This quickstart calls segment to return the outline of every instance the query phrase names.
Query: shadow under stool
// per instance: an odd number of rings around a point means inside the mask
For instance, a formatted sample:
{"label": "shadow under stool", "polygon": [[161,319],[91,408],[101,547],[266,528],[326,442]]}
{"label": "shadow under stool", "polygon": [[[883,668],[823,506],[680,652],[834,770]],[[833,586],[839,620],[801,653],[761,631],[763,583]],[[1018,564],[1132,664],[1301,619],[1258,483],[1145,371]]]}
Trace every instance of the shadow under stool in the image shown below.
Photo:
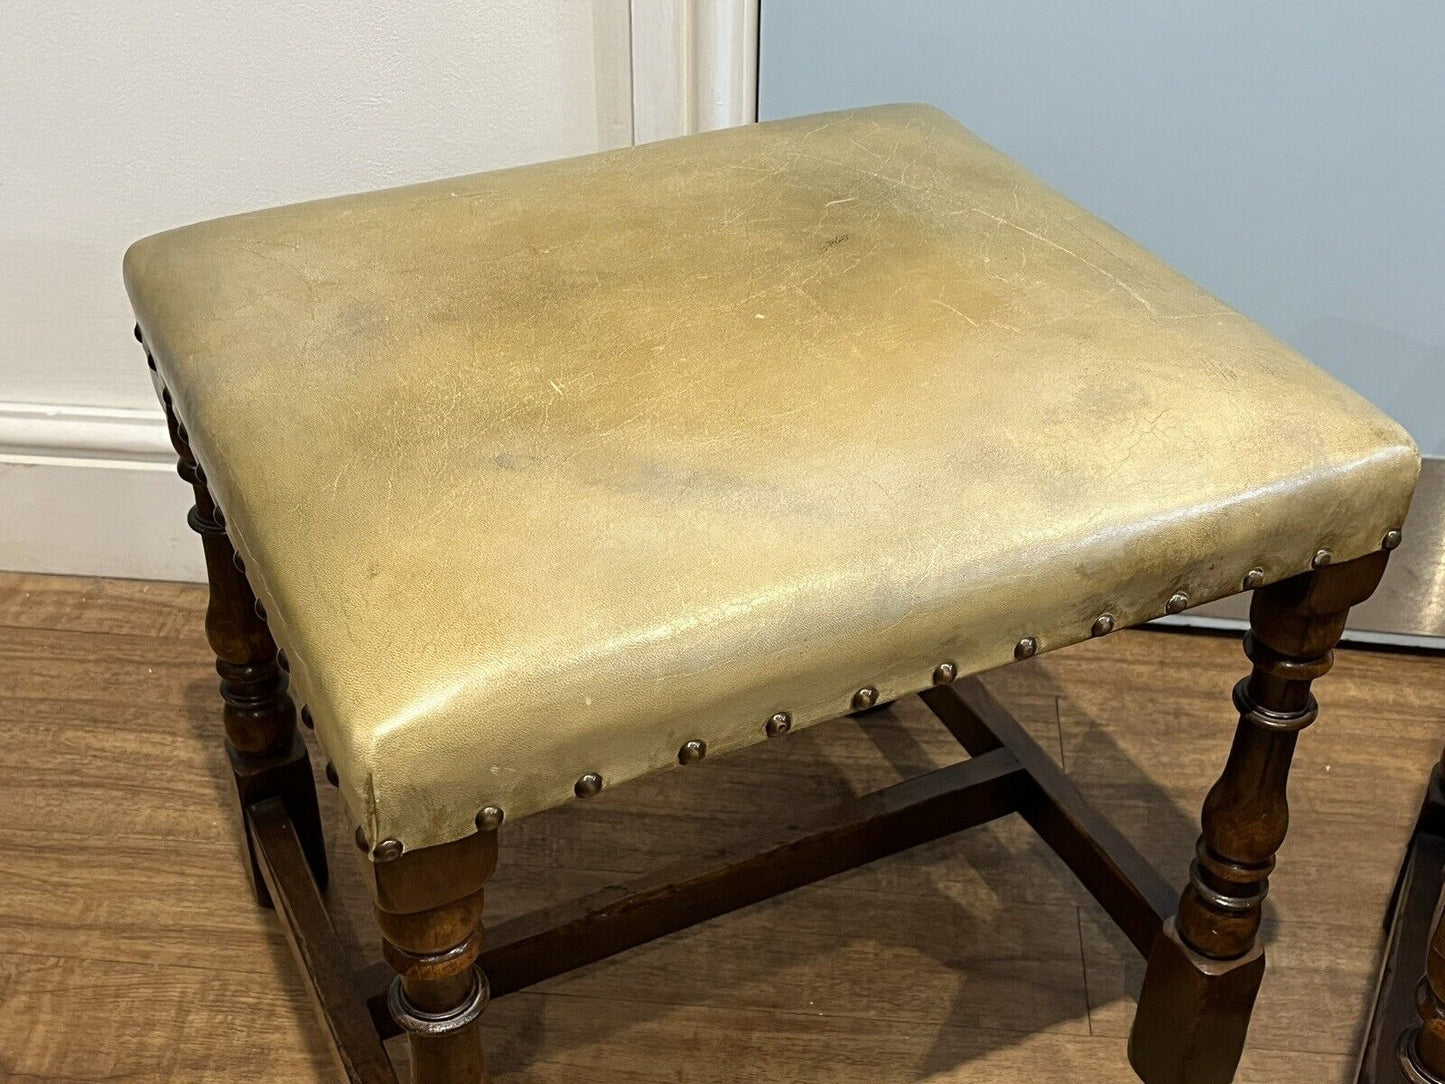
{"label": "shadow under stool", "polygon": [[[1370,595],[1399,539],[1420,462],[1405,432],[1358,396],[934,109],[890,106],[770,123],[575,159],[243,214],[149,237],[126,253],[125,278],[205,550],[211,593],[205,628],[218,660],[226,741],[257,900],[277,910],[342,1071],[353,1081],[395,1081],[383,1039],[405,1033],[420,1084],[485,1081],[482,1017],[488,1000],[819,879],[999,817],[1020,814],[1067,864],[1148,962],[1127,1056],[1147,1084],[1220,1084],[1233,1078],[1263,971],[1260,913],[1287,824],[1286,784],[1297,736],[1318,714],[1310,683],[1326,673],[1350,608]],[[980,672],[1242,591],[1254,591],[1234,746],[1204,806],[1202,835],[1182,893],[1152,869],[982,687]],[[711,758],[915,694],[959,742],[959,762],[832,809],[800,811],[743,855],[719,855],[491,928],[483,939],[483,895],[510,824],[665,768],[707,772]],[[324,908],[327,862],[298,702],[354,822],[381,938],[381,963],[348,961]]]}

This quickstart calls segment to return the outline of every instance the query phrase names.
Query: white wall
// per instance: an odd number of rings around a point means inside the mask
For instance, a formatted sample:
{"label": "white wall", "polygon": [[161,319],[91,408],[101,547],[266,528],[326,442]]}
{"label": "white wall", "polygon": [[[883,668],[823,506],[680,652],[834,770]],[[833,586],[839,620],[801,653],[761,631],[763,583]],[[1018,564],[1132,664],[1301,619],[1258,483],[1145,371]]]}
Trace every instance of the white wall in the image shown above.
{"label": "white wall", "polygon": [[121,255],[132,239],[186,222],[290,201],[585,153],[632,142],[636,105],[651,139],[719,125],[714,115],[752,114],[757,0],[306,0],[181,4],[156,0],[103,3],[78,0],[5,0],[0,15],[0,568],[187,579],[203,577],[199,547],[184,527],[188,488],[179,483],[120,280]]}
{"label": "white wall", "polygon": [[78,0],[8,0],[0,10],[0,249],[0,310],[6,330],[0,345],[0,401],[154,408],[143,359],[129,334],[131,319],[119,277],[120,257],[129,241],[173,225],[283,202],[574,154],[627,143],[631,137],[627,7],[614,0],[515,0],[511,3],[313,0],[179,4],[165,0],[89,3]]}
{"label": "white wall", "polygon": [[1007,4],[960,3],[955,0],[831,0],[826,9],[810,0],[763,0],[759,107],[763,119],[893,100],[930,101],[1371,398],[1409,428],[1425,454],[1445,456],[1445,215],[1440,204],[1445,161],[1445,4],[1423,0],[1316,0],[1291,2],[1148,0],[1015,0]]}
{"label": "white wall", "polygon": [[183,524],[189,489],[177,478],[118,272],[128,242],[172,225],[287,201],[468,172],[627,144],[632,136],[628,0],[514,0],[508,3],[309,0],[183,4],[146,0],[107,4],[65,0],[6,0],[0,15],[0,327],[0,568],[188,579],[204,578],[200,549]]}

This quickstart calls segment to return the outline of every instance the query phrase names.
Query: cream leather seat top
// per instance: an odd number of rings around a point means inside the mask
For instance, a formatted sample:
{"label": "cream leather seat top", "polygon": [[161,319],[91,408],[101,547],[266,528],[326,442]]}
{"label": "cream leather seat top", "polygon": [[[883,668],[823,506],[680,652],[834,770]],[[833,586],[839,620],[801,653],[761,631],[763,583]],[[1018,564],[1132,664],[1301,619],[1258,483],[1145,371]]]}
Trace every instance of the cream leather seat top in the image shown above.
{"label": "cream leather seat top", "polygon": [[579,776],[598,772],[607,787],[676,762],[684,742],[703,740],[710,756],[762,740],[775,713],[799,727],[846,713],[864,686],[884,700],[926,687],[941,662],[968,673],[1080,640],[1107,614],[1116,628],[1159,616],[1175,594],[1194,604],[1236,592],[1251,568],[1271,581],[1305,572],[1320,549],[1339,562],[1373,552],[1406,515],[1419,463],[1409,436],[1365,400],[936,111],[900,105],[765,124],[570,160],[274,209],[186,227],[139,241],[126,256],[125,279],[147,342],[181,417],[351,809],[373,840],[391,837],[414,849],[470,834],[479,808],[501,806],[509,820],[572,799]]}

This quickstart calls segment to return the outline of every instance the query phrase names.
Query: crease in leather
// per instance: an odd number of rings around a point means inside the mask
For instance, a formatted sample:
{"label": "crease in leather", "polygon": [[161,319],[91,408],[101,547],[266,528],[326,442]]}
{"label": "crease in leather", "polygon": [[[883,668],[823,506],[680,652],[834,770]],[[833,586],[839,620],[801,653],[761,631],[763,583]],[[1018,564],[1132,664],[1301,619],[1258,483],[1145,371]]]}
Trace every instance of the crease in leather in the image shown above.
{"label": "crease in leather", "polygon": [[945,659],[966,675],[1008,662],[1024,635],[1047,651],[1084,639],[1102,611],[1124,626],[1157,617],[1176,590],[1197,604],[1236,592],[1250,567],[1275,580],[1304,571],[1320,547],[1340,562],[1373,551],[1407,513],[1419,459],[1411,439],[1375,407],[933,109],[895,105],[759,125],[583,158],[263,211],[183,228],[140,241],[126,256],[126,283],[151,350],[181,416],[353,813],[371,835],[419,848],[470,834],[477,809],[499,804],[511,820],[571,799],[577,777],[597,770],[609,787],[675,763],[680,745],[701,737],[713,756],[763,740],[766,718],[786,709],[799,727],[847,713],[854,690],[873,683],[885,699],[921,689]]}

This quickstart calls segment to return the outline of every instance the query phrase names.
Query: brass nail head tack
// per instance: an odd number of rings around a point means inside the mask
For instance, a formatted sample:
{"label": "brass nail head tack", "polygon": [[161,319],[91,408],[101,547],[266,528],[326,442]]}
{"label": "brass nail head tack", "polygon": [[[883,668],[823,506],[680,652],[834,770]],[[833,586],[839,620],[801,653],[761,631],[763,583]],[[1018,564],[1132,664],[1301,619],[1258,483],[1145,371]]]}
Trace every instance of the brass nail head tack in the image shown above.
{"label": "brass nail head tack", "polygon": [[233,564],[237,570],[244,573],[245,569],[245,562],[239,553],[233,553]]}
{"label": "brass nail head tack", "polygon": [[325,767],[325,776],[329,784],[335,787],[339,787],[339,777],[334,765],[331,761],[327,761]]}
{"label": "brass nail head tack", "polygon": [[303,705],[301,709],[300,716],[302,722],[305,727],[309,729],[314,729],[315,724],[309,708]]}
{"label": "brass nail head tack", "polygon": [[1245,575],[1242,582],[1242,586],[1244,590],[1253,590],[1263,585],[1265,578],[1265,573],[1263,569],[1257,567],[1249,570]]}
{"label": "brass nail head tack", "polygon": [[370,845],[363,827],[358,825],[355,831],[354,837],[356,845],[362,852],[370,852]]}
{"label": "brass nail head tack", "polygon": [[1186,610],[1189,606],[1189,600],[1187,595],[1182,592],[1176,592],[1168,598],[1166,605],[1166,612],[1170,614],[1176,614]]}
{"label": "brass nail head tack", "polygon": [[957,679],[957,665],[951,662],[945,662],[938,665],[933,672],[932,678],[934,685],[945,685],[950,684]]}
{"label": "brass nail head tack", "polygon": [[403,846],[401,842],[392,838],[387,838],[378,843],[373,852],[373,859],[378,862],[390,862],[400,857],[403,852]]}
{"label": "brass nail head tack", "polygon": [[477,829],[485,831],[494,831],[502,825],[505,816],[504,812],[499,806],[489,805],[479,811],[475,819]]}
{"label": "brass nail head tack", "polygon": [[705,757],[707,749],[706,743],[701,740],[696,739],[687,741],[681,748],[678,755],[679,764],[688,765],[697,763]]}
{"label": "brass nail head tack", "polygon": [[580,777],[574,787],[574,791],[578,797],[589,798],[599,793],[603,787],[603,780],[599,773],[589,772]]}
{"label": "brass nail head tack", "polygon": [[257,617],[264,622],[267,620],[267,612],[264,606],[259,599],[255,601],[254,607],[254,611]]}
{"label": "brass nail head tack", "polygon": [[1024,637],[1018,641],[1013,652],[1016,659],[1021,660],[1032,657],[1036,654],[1038,647],[1037,640],[1033,637]]}
{"label": "brass nail head tack", "polygon": [[1390,529],[1384,536],[1381,544],[1383,549],[1387,551],[1393,550],[1401,544],[1402,538],[1402,532],[1398,529]]}
{"label": "brass nail head tack", "polygon": [[1090,631],[1092,637],[1098,637],[1106,635],[1112,632],[1115,627],[1115,619],[1113,615],[1108,613],[1103,613],[1093,623]]}
{"label": "brass nail head tack", "polygon": [[791,728],[793,722],[789,712],[778,712],[770,717],[765,726],[765,732],[770,738],[787,733]]}
{"label": "brass nail head tack", "polygon": [[284,649],[278,651],[277,660],[279,668],[289,674],[290,668],[289,659]]}
{"label": "brass nail head tack", "polygon": [[857,710],[869,709],[877,704],[879,693],[876,687],[870,686],[863,686],[855,692],[852,698],[852,709]]}
{"label": "brass nail head tack", "polygon": [[1320,549],[1315,554],[1311,563],[1312,568],[1317,569],[1323,568],[1331,563],[1332,559],[1332,554],[1330,550],[1326,549]]}

